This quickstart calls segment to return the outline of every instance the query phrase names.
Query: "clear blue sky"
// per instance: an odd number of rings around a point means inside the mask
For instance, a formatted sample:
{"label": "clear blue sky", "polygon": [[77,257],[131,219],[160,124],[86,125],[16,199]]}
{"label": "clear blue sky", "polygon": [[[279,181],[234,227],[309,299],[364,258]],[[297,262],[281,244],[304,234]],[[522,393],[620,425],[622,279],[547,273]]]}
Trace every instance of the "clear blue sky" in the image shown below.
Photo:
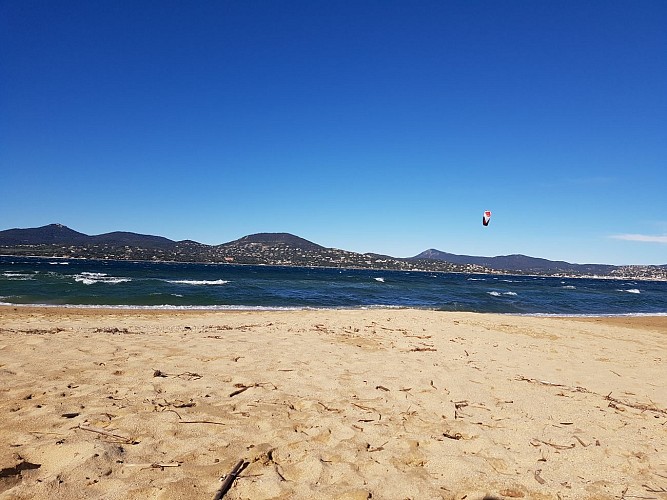
{"label": "clear blue sky", "polygon": [[[289,232],[326,246],[407,258],[431,247],[454,253],[491,256],[516,253],[580,263],[667,264],[667,2],[663,0],[541,1],[528,0],[394,1],[281,1],[0,0],[0,229],[61,223],[89,235],[121,230],[220,244],[255,232]],[[494,211],[490,226],[481,226],[482,211]]]}

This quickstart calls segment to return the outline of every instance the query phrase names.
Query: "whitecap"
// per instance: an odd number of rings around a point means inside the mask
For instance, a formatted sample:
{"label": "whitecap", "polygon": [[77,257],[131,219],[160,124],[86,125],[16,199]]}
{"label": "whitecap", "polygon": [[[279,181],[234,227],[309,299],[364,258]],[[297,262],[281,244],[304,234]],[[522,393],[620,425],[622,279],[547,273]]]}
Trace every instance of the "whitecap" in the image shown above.
{"label": "whitecap", "polygon": [[620,290],[628,293],[639,294],[641,293],[639,289],[629,289],[625,290]]}
{"label": "whitecap", "polygon": [[572,285],[566,285],[561,288],[565,289],[569,289],[571,290],[576,289],[576,287]]}
{"label": "whitecap", "polygon": [[486,292],[490,295],[498,297],[501,296],[501,293],[494,291],[490,291],[492,292]]}
{"label": "whitecap", "polygon": [[385,281],[383,277],[377,277],[373,279],[376,280],[376,281],[384,283]]}
{"label": "whitecap", "polygon": [[133,281],[129,278],[108,278],[103,280],[104,283],[115,284]]}
{"label": "whitecap", "polygon": [[517,294],[517,293],[509,291],[508,292],[504,292],[503,295],[514,296],[518,295]]}
{"label": "whitecap", "polygon": [[217,279],[219,280],[167,280],[168,283],[176,284],[195,285],[222,285],[230,282],[227,280]]}
{"label": "whitecap", "polygon": [[101,273],[81,272],[83,273],[74,276],[74,281],[87,285],[91,285],[97,283],[115,284],[132,281],[130,278],[110,277],[105,273]]}
{"label": "whitecap", "polygon": [[10,272],[6,272],[2,274],[5,277],[9,280],[19,281],[28,280],[34,280],[34,274],[18,273]]}

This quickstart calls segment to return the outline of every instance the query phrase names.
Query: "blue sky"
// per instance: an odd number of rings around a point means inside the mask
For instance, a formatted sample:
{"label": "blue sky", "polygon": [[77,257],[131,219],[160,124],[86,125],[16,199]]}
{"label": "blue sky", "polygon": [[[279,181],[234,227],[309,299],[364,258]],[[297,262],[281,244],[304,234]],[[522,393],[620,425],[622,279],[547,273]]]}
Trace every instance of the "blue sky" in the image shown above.
{"label": "blue sky", "polygon": [[[289,232],[326,246],[407,258],[431,247],[454,253],[491,256],[517,253],[578,263],[667,264],[667,1],[389,1],[67,1],[1,0],[0,9],[0,229],[60,223],[87,234],[124,230],[217,244],[258,232]],[[482,211],[494,212],[489,227],[481,226]]]}

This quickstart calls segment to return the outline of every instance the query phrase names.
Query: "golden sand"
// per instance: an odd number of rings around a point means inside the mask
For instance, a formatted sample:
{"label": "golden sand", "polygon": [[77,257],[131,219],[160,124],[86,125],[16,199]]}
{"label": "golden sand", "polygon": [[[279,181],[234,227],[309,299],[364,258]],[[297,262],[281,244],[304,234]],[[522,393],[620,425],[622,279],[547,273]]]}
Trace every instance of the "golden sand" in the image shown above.
{"label": "golden sand", "polygon": [[409,310],[344,310],[242,312],[117,310],[1,307],[0,316],[0,498],[195,499],[219,498],[224,478],[240,463],[238,477],[229,477],[225,499],[435,499],[558,499],[667,498],[667,317],[573,319]]}

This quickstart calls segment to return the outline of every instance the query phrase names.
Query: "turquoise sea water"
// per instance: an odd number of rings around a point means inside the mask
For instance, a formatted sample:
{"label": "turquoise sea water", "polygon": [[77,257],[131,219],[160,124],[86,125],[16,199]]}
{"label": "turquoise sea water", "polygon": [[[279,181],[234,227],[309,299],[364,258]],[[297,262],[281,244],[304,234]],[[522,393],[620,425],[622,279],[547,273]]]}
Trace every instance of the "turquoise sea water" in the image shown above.
{"label": "turquoise sea water", "polygon": [[227,264],[202,264],[52,259],[0,256],[0,304],[23,304],[105,306],[173,308],[243,309],[405,307],[439,310],[531,314],[583,315],[667,314],[667,282],[466,274],[231,265]]}

